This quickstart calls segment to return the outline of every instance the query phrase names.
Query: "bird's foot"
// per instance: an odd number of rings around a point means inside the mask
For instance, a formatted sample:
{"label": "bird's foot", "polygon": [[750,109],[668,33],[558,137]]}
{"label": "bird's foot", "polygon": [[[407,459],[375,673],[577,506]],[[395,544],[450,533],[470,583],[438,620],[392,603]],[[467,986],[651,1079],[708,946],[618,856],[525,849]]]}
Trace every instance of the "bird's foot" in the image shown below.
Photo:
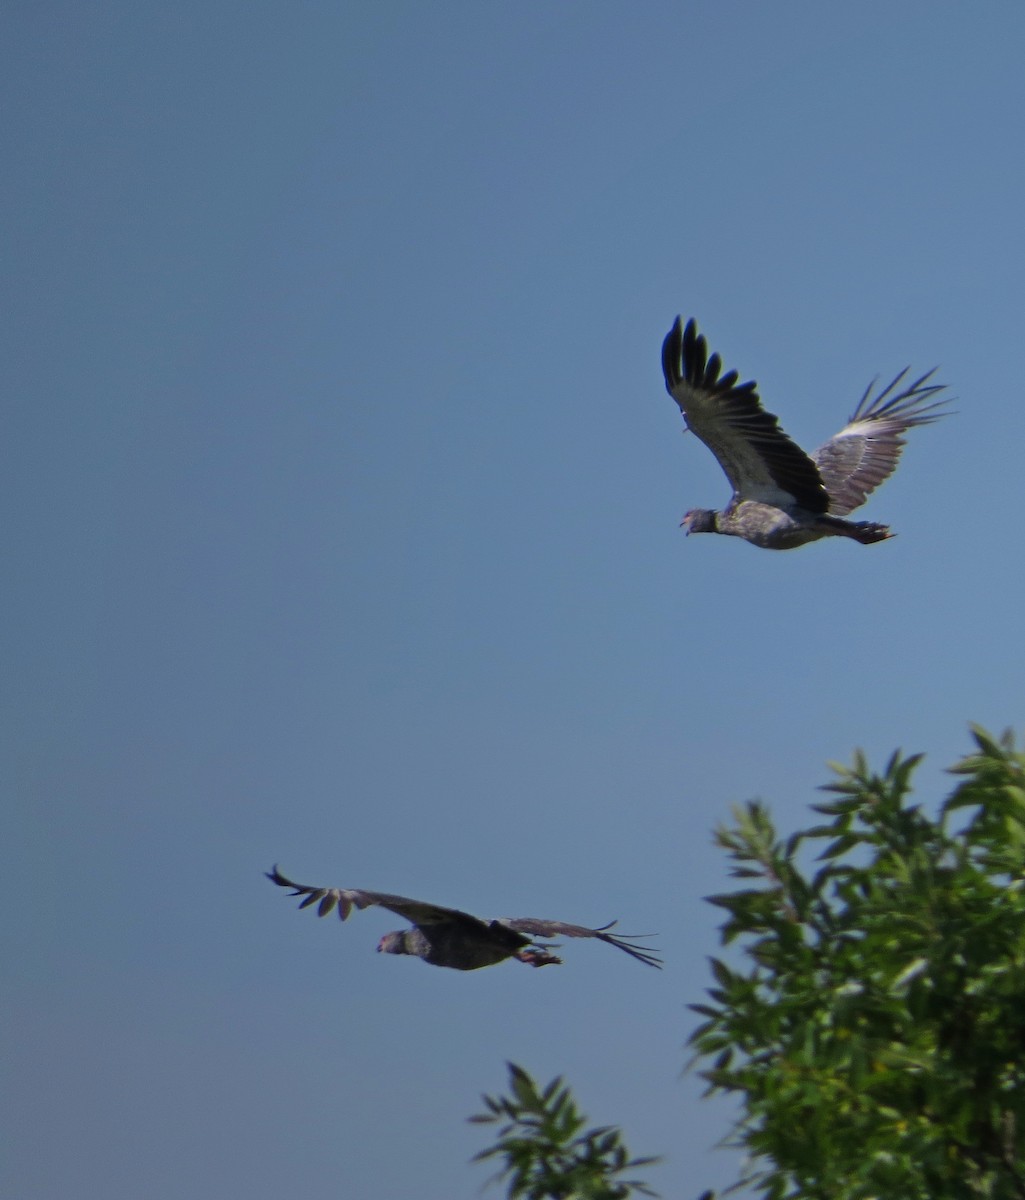
{"label": "bird's foot", "polygon": [[552,964],[562,964],[562,959],[542,947],[531,946],[520,950],[514,957],[534,967],[539,967]]}

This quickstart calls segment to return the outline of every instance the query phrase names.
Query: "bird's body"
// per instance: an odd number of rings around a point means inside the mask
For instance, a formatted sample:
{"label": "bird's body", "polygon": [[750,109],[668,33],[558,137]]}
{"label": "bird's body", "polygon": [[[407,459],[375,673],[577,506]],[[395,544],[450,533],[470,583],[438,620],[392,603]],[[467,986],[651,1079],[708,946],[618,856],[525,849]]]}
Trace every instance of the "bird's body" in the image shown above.
{"label": "bird's body", "polygon": [[798,508],[787,512],[777,507],[748,499],[728,507],[723,517],[723,531],[742,538],[757,546],[770,549],[786,549],[795,548],[824,535],[818,529],[815,519]]}
{"label": "bird's body", "polygon": [[805,510],[798,505],[786,510],[778,506],[754,500],[734,500],[723,510],[691,510],[683,520],[690,533],[713,532],[736,536],[762,548],[781,550],[795,548],[827,536],[847,536],[866,544],[890,537],[885,527],[868,522],[850,522]]}
{"label": "bird's body", "polygon": [[611,935],[608,926],[595,929],[539,918],[508,918],[485,920],[464,912],[390,894],[355,889],[323,888],[296,884],[275,869],[266,876],[279,886],[292,889],[292,894],[304,896],[300,909],[316,904],[319,917],[337,909],[340,918],[345,921],[353,908],[382,907],[409,919],[413,928],[384,934],[377,947],[380,952],[419,957],[429,964],[467,971],[493,965],[511,957],[536,967],[561,963],[561,959],[551,953],[551,945],[533,941],[535,937],[597,938],[652,966],[662,966],[659,957],[645,947],[632,945],[630,935]]}
{"label": "bird's body", "polygon": [[708,354],[707,342],[691,319],[685,327],[679,317],[663,343],[663,367],[667,389],[680,408],[689,429],[712,450],[733,487],[733,497],[724,510],[692,509],[682,522],[688,533],[712,532],[735,536],[766,549],[791,549],[825,537],[842,536],[866,545],[892,537],[886,525],[843,519],[895,470],[908,428],[937,420],[942,402],[933,399],[942,386],[928,383],[932,371],[901,389],[906,370],[873,399],[869,386],[847,425],[813,454],[807,454],[783,432],[776,417],[763,408],[754,382],[739,384],[736,370],[723,375],[720,356]]}
{"label": "bird's body", "polygon": [[487,925],[486,934],[475,929],[471,938],[466,929],[455,923],[435,923],[386,934],[379,940],[378,951],[385,953],[415,956],[432,965],[461,970],[472,970],[496,964],[512,956],[529,944],[529,940],[504,929],[492,922]]}

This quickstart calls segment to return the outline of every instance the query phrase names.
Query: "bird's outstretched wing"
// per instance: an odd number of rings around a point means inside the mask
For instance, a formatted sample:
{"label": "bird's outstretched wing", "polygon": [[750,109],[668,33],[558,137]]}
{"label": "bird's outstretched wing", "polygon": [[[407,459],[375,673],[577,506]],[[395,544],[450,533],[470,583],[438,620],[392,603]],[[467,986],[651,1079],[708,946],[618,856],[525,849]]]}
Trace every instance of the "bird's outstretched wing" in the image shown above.
{"label": "bird's outstretched wing", "polygon": [[613,935],[608,932],[617,922],[595,929],[558,921],[534,918],[503,918],[499,923],[515,931],[535,937],[552,937],[595,938],[620,949],[648,965],[662,967],[661,957],[650,948],[631,944],[636,937],[645,937],[650,935]]}
{"label": "bird's outstretched wing", "polygon": [[325,888],[298,884],[284,876],[276,866],[266,876],[279,886],[292,889],[292,895],[305,897],[299,905],[300,909],[317,905],[318,916],[323,917],[336,908],[341,920],[346,920],[353,908],[362,909],[373,906],[379,906],[400,915],[415,925],[422,926],[445,924],[469,924],[484,929],[487,923],[467,913],[391,894],[355,889]]}
{"label": "bird's outstretched wing", "polygon": [[754,500],[784,507],[796,504],[813,513],[826,513],[830,501],[817,466],[809,456],[783,432],[776,417],[763,408],[754,382],[737,383],[738,374],[735,370],[719,377],[723,365],[718,354],[709,355],[706,339],[698,333],[693,318],[684,327],[680,316],[663,342],[663,368],[667,390],[681,409],[687,425],[711,451],[724,470],[738,500]]}
{"label": "bird's outstretched wing", "polygon": [[931,423],[946,414],[940,411],[949,401],[932,399],[945,386],[928,383],[936,368],[905,387],[901,386],[908,372],[907,367],[881,392],[872,399],[873,383],[869,385],[847,425],[812,455],[830,496],[829,514],[839,516],[846,515],[862,505],[870,493],[893,473],[906,442],[900,435],[913,426]]}

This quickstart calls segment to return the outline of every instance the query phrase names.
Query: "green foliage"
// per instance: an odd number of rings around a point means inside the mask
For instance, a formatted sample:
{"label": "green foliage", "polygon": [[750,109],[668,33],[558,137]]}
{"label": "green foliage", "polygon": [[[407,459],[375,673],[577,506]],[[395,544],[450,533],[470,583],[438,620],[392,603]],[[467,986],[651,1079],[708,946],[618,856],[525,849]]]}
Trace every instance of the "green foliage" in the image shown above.
{"label": "green foliage", "polygon": [[497,1098],[483,1096],[487,1112],[469,1119],[474,1123],[502,1123],[496,1144],[475,1156],[476,1161],[502,1156],[505,1164],[496,1179],[509,1179],[509,1200],[625,1200],[634,1192],[650,1196],[655,1195],[638,1181],[617,1179],[625,1171],[657,1161],[652,1158],[631,1159],[618,1130],[606,1127],[583,1131],[587,1120],[578,1110],[568,1088],[557,1077],[542,1092],[523,1069],[510,1063],[509,1095]]}
{"label": "green foliage", "polygon": [[[1008,734],[998,740],[975,728],[976,751],[951,769],[961,781],[933,819],[907,800],[918,757],[893,756],[881,776],[871,773],[862,754],[826,788],[834,798],[813,807],[828,821],[784,841],[778,837],[765,807],[755,801],[735,812],[735,824],[716,833],[737,878],[751,881],[740,890],[708,898],[727,913],[721,939],[742,949],[743,969],[712,959],[711,1004],[691,1006],[706,1019],[690,1038],[710,1090],[738,1094],[744,1110],[734,1138],[750,1154],[747,1182],[772,1200],[1023,1200],[1025,1196],[1025,758]],[[812,871],[799,865],[809,847],[819,850]]]}

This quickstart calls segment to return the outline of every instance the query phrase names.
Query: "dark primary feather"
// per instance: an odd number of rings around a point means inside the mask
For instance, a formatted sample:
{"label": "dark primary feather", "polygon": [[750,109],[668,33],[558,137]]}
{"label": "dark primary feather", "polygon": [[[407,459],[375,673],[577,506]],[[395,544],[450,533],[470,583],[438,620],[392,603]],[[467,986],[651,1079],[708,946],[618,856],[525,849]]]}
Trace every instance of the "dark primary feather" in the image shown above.
{"label": "dark primary feather", "polygon": [[391,894],[355,889],[324,888],[298,884],[284,876],[276,866],[266,876],[279,886],[292,889],[292,895],[305,897],[298,907],[301,909],[317,904],[318,916],[323,917],[336,908],[341,920],[346,920],[354,907],[361,910],[373,906],[385,908],[419,926],[448,923],[465,924],[485,931],[487,923],[467,913]]}
{"label": "dark primary feather", "polygon": [[663,343],[662,359],[667,390],[682,410],[687,425],[713,453],[729,479],[737,500],[754,500],[785,507],[795,504],[812,513],[825,513],[829,506],[829,498],[818,468],[809,456],[783,432],[776,417],[763,409],[754,381],[737,385],[738,374],[734,370],[719,378],[722,365],[719,354],[708,355],[707,342],[691,318],[685,328],[679,316]]}
{"label": "dark primary feather", "polygon": [[912,427],[931,423],[946,414],[941,411],[948,401],[931,399],[943,389],[943,385],[929,384],[935,368],[897,392],[908,371],[907,367],[874,400],[871,395],[874,384],[869,384],[847,426],[812,454],[830,496],[829,514],[843,516],[862,505],[870,493],[892,474],[906,442],[900,435]]}
{"label": "dark primary feather", "polygon": [[531,946],[531,937],[554,937],[595,938],[614,946],[651,966],[662,966],[659,957],[648,947],[631,945],[632,935],[613,936],[607,932],[611,925],[595,929],[545,919],[527,918],[484,920],[461,911],[390,894],[354,889],[326,888],[298,884],[284,876],[276,866],[266,876],[278,886],[291,889],[292,896],[303,896],[299,908],[315,906],[321,918],[337,908],[340,919],[346,920],[353,908],[382,907],[406,918],[425,938],[415,938],[417,949],[402,951],[415,954],[439,965],[473,969],[516,955],[535,965],[561,961],[547,952],[549,947]]}

